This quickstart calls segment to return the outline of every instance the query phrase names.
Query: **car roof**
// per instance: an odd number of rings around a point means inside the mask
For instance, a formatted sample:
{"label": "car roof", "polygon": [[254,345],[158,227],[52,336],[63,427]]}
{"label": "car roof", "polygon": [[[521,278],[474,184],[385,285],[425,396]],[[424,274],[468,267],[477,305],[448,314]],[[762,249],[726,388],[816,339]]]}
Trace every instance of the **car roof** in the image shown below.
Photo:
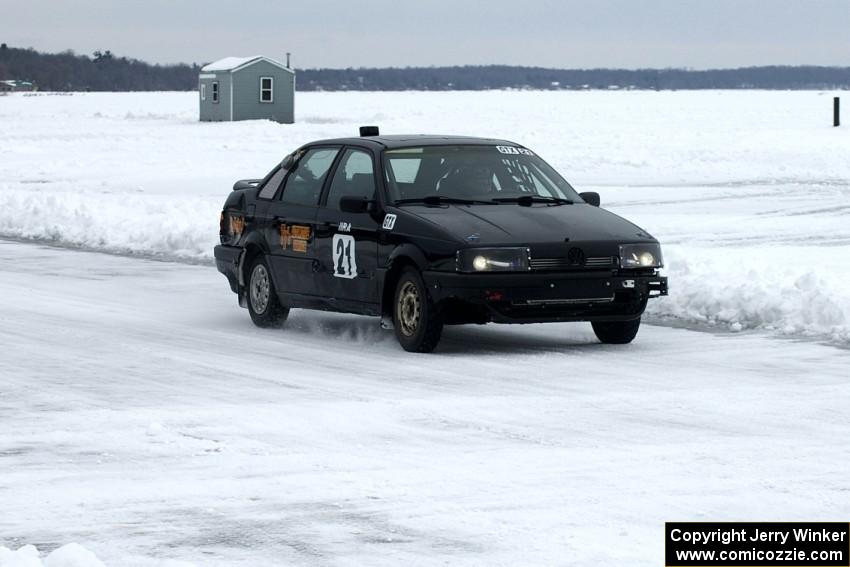
{"label": "car roof", "polygon": [[353,137],[319,140],[308,145],[327,145],[331,144],[350,145],[379,145],[389,149],[425,146],[458,145],[501,145],[523,147],[519,144],[507,140],[476,137],[449,135],[430,135],[420,134],[418,135],[386,135]]}

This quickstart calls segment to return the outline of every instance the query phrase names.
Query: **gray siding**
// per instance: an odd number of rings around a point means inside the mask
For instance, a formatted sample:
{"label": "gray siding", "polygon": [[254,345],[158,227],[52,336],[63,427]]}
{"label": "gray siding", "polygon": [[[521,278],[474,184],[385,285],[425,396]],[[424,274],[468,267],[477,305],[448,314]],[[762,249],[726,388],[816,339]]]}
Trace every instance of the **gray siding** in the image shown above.
{"label": "gray siding", "polygon": [[[230,115],[231,109],[231,74],[227,72],[219,72],[217,73],[204,73],[204,75],[210,75],[214,74],[216,78],[199,78],[199,84],[198,93],[200,109],[200,121],[226,121],[231,119]],[[219,84],[219,98],[217,103],[213,101],[212,93],[213,89],[212,84],[217,81]],[[201,100],[201,85],[203,85],[205,90],[205,100]]]}
{"label": "gray siding", "polygon": [[[283,123],[294,123],[294,74],[264,61],[260,61],[254,64],[232,73],[233,81],[234,103],[233,120],[268,119]],[[273,77],[273,103],[260,102],[260,78],[266,76]]]}

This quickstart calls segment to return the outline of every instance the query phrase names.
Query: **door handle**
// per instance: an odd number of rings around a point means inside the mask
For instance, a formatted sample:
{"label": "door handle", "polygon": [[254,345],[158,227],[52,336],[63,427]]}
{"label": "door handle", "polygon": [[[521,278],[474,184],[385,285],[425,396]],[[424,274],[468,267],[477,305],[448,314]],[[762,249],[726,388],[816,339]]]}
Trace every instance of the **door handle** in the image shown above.
{"label": "door handle", "polygon": [[332,232],[333,228],[336,224],[329,222],[324,222],[316,225],[316,232],[317,236],[321,237],[325,237],[329,236]]}

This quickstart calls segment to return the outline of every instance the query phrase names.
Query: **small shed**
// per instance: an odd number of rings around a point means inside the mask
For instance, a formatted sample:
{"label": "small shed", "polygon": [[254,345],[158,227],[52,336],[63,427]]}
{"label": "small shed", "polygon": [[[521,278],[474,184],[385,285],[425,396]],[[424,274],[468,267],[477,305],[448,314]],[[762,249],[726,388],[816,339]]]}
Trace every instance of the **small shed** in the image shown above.
{"label": "small shed", "polygon": [[228,57],[202,67],[199,77],[200,121],[225,121],[267,119],[282,123],[294,123],[294,111],[295,73],[288,65],[284,65],[272,59],[262,56]]}
{"label": "small shed", "polygon": [[17,92],[36,91],[37,89],[34,83],[29,81],[15,80],[2,80],[0,83],[0,92],[4,93],[9,92]]}

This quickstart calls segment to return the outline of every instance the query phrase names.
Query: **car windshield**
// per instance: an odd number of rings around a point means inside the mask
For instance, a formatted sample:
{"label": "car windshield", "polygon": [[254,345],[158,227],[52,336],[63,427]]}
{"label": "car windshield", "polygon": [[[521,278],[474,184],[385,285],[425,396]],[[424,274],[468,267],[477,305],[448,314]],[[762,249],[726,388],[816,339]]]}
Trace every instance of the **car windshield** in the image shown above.
{"label": "car windshield", "polygon": [[385,155],[385,174],[391,200],[396,203],[413,202],[426,199],[430,202],[465,202],[469,204],[508,202],[515,201],[527,203],[531,201],[582,202],[577,193],[558,173],[530,150],[512,146],[480,145],[414,147],[386,150]]}

